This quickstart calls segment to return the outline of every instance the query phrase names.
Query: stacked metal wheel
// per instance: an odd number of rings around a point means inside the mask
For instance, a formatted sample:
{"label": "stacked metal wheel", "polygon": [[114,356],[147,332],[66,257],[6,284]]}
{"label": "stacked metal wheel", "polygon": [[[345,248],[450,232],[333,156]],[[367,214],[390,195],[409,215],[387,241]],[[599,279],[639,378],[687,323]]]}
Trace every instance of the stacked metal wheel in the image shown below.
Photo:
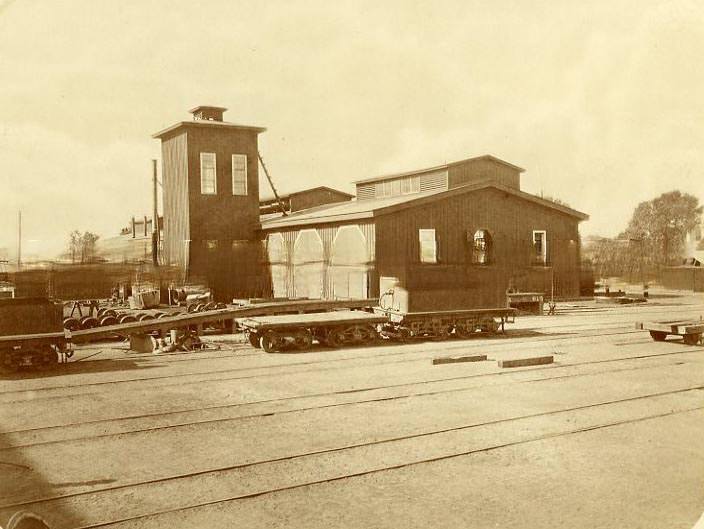
{"label": "stacked metal wheel", "polygon": [[118,313],[112,309],[103,308],[98,310],[97,315],[100,327],[115,325],[118,323],[117,317]]}
{"label": "stacked metal wheel", "polygon": [[203,312],[207,311],[227,308],[227,304],[220,302],[206,302],[208,303],[200,302],[194,302],[187,306],[187,313]]}

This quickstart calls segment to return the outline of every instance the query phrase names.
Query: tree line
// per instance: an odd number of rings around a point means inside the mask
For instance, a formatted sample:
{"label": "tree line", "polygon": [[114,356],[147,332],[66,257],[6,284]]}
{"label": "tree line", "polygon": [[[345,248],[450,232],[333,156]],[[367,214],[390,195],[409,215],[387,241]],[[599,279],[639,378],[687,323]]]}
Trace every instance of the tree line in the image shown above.
{"label": "tree line", "polygon": [[[635,209],[625,230],[614,238],[602,238],[585,248],[584,257],[592,266],[597,277],[621,276],[634,280],[647,279],[654,276],[661,267],[680,264],[685,256],[687,234],[692,233],[701,226],[703,208],[695,196],[676,190],[661,195],[654,199],[640,203]],[[698,249],[704,250],[704,246],[700,240]]]}
{"label": "tree line", "polygon": [[84,264],[94,262],[96,257],[96,244],[100,236],[88,231],[82,233],[75,229],[69,236],[68,246],[67,251],[68,257],[72,263],[77,263]]}

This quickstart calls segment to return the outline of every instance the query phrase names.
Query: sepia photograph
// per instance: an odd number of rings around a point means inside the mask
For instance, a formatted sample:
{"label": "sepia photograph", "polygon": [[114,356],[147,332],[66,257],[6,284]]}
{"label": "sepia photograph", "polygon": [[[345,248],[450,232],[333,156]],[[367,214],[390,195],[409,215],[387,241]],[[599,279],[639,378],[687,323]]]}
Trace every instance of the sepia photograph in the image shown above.
{"label": "sepia photograph", "polygon": [[0,0],[0,529],[704,529],[704,4],[696,0],[380,0],[200,0]]}

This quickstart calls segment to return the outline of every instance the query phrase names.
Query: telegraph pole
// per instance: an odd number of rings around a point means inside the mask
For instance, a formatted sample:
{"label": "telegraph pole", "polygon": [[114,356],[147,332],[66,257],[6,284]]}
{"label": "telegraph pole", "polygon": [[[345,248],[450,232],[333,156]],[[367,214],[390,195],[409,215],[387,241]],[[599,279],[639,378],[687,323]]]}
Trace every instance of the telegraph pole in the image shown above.
{"label": "telegraph pole", "polygon": [[21,261],[22,239],[22,214],[20,209],[18,212],[18,244],[17,259],[17,263],[18,271],[21,267]]}
{"label": "telegraph pole", "polygon": [[160,235],[159,230],[158,207],[157,202],[158,196],[157,165],[157,160],[152,158],[153,178],[153,215],[152,228],[153,226],[152,235],[152,257],[154,266],[158,266],[159,262],[158,255]]}

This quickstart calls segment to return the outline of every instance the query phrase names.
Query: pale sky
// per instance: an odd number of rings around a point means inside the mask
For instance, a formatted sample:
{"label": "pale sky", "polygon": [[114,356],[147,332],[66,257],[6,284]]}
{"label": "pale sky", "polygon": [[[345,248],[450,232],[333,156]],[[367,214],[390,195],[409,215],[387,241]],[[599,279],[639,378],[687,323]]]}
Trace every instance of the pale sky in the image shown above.
{"label": "pale sky", "polygon": [[23,210],[23,254],[53,255],[63,249],[70,230],[91,230],[105,237],[117,234],[133,215],[151,214],[151,159],[160,157],[159,143],[150,134],[189,117],[187,110],[200,104],[225,106],[227,121],[268,127],[260,137],[260,150],[281,192],[325,185],[351,191],[353,180],[384,173],[424,167],[489,153],[525,168],[523,190],[559,197],[592,218],[581,226],[581,234],[615,235],[624,228],[635,205],[675,188],[704,199],[704,4],[699,1],[441,1],[426,2],[260,1],[0,0],[0,190],[0,247],[16,248],[17,210]]}

